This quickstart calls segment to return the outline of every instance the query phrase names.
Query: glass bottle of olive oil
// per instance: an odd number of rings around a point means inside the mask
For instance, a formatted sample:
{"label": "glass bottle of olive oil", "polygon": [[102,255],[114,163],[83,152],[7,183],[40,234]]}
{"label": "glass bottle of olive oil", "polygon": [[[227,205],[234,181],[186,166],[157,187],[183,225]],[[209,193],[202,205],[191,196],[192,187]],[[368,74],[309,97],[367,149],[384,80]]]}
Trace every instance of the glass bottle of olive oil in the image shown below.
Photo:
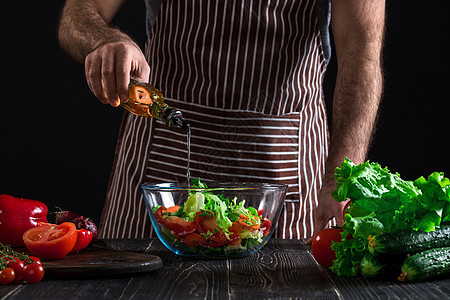
{"label": "glass bottle of olive oil", "polygon": [[191,133],[190,124],[184,120],[182,113],[178,110],[167,105],[164,101],[163,94],[157,89],[146,83],[142,83],[135,80],[131,79],[129,86],[129,94],[128,101],[120,105],[135,115],[146,117],[153,117],[163,122],[170,128],[181,128],[187,133],[187,174],[186,174],[188,186],[190,188],[190,143]]}
{"label": "glass bottle of olive oil", "polygon": [[161,92],[157,89],[146,83],[142,83],[135,80],[131,79],[129,86],[129,94],[128,101],[120,105],[135,115],[146,117],[153,117],[161,121],[171,128],[179,127],[188,133],[190,130],[190,126],[188,122],[184,120],[182,113],[178,110],[169,106],[164,102],[164,98]]}

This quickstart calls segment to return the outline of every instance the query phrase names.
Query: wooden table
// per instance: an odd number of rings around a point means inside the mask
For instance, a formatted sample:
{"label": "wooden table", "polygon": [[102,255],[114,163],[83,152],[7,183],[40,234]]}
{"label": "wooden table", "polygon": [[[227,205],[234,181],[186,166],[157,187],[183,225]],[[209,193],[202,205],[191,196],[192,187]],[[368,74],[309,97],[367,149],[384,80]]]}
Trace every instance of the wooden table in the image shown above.
{"label": "wooden table", "polygon": [[162,258],[163,268],[141,275],[91,279],[46,279],[36,284],[23,284],[0,286],[0,299],[306,299],[450,299],[450,277],[419,283],[405,283],[390,281],[370,281],[361,277],[351,278],[339,277],[319,266],[310,253],[310,247],[300,240],[271,239],[262,250],[246,258],[225,260],[199,260],[180,257],[169,251],[156,239],[147,239],[143,240],[105,240],[109,245],[117,249],[153,254]]}

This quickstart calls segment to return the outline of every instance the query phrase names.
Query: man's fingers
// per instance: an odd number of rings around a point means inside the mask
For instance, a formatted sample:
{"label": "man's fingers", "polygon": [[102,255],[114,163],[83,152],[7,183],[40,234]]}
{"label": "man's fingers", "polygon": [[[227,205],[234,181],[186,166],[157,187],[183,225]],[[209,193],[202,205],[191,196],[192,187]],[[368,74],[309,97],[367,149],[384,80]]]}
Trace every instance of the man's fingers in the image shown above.
{"label": "man's fingers", "polygon": [[117,106],[122,102],[128,101],[128,88],[131,74],[141,81],[147,82],[149,78],[150,70],[144,56],[138,47],[132,43],[124,42],[118,42],[116,43],[111,43],[100,46],[87,56],[85,60],[85,73],[88,84],[91,90],[94,94],[102,103],[109,104],[113,106]]}
{"label": "man's fingers", "polygon": [[[102,64],[101,74],[102,78],[103,86],[104,89],[110,104],[115,107],[119,105],[120,103],[116,87],[116,67],[115,69],[116,60],[115,55],[103,55]],[[107,51],[109,49],[104,49]]]}
{"label": "man's fingers", "polygon": [[123,59],[119,60],[116,61],[115,71],[116,75],[116,87],[119,98],[122,103],[127,101],[128,97],[128,86],[130,81],[131,63],[131,58],[129,55],[125,54],[124,55]]}
{"label": "man's fingers", "polygon": [[93,94],[104,104],[109,104],[109,100],[108,100],[103,88],[102,80],[101,75],[101,67],[102,63],[101,61],[101,57],[94,55],[87,55],[85,62],[85,74],[88,85]]}

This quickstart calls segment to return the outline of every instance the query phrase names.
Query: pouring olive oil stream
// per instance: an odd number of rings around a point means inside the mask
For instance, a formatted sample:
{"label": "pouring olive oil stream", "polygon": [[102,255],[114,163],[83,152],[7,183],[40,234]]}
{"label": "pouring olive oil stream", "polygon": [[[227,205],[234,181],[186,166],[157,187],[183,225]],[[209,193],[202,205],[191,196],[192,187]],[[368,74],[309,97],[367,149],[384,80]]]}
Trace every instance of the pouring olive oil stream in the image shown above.
{"label": "pouring olive oil stream", "polygon": [[190,125],[183,117],[182,113],[175,108],[169,107],[164,101],[163,94],[157,89],[146,83],[139,82],[133,79],[131,79],[129,86],[129,93],[128,100],[120,105],[137,116],[148,117],[152,117],[163,122],[165,124],[170,128],[181,128],[186,132],[187,136],[187,174],[186,172],[188,187],[190,184],[190,144],[191,132]]}

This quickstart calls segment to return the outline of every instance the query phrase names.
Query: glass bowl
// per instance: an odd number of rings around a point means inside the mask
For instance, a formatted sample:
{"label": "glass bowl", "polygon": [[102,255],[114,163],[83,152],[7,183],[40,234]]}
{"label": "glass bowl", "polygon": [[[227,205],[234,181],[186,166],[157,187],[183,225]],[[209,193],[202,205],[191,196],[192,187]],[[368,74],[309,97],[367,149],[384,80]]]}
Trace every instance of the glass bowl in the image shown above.
{"label": "glass bowl", "polygon": [[165,183],[151,184],[147,183],[141,185],[148,213],[154,228],[159,238],[166,247],[178,255],[198,258],[219,259],[245,257],[261,249],[269,239],[274,231],[282,209],[288,186],[284,184],[262,183],[207,183],[207,188],[188,188],[186,184],[176,183]]}

